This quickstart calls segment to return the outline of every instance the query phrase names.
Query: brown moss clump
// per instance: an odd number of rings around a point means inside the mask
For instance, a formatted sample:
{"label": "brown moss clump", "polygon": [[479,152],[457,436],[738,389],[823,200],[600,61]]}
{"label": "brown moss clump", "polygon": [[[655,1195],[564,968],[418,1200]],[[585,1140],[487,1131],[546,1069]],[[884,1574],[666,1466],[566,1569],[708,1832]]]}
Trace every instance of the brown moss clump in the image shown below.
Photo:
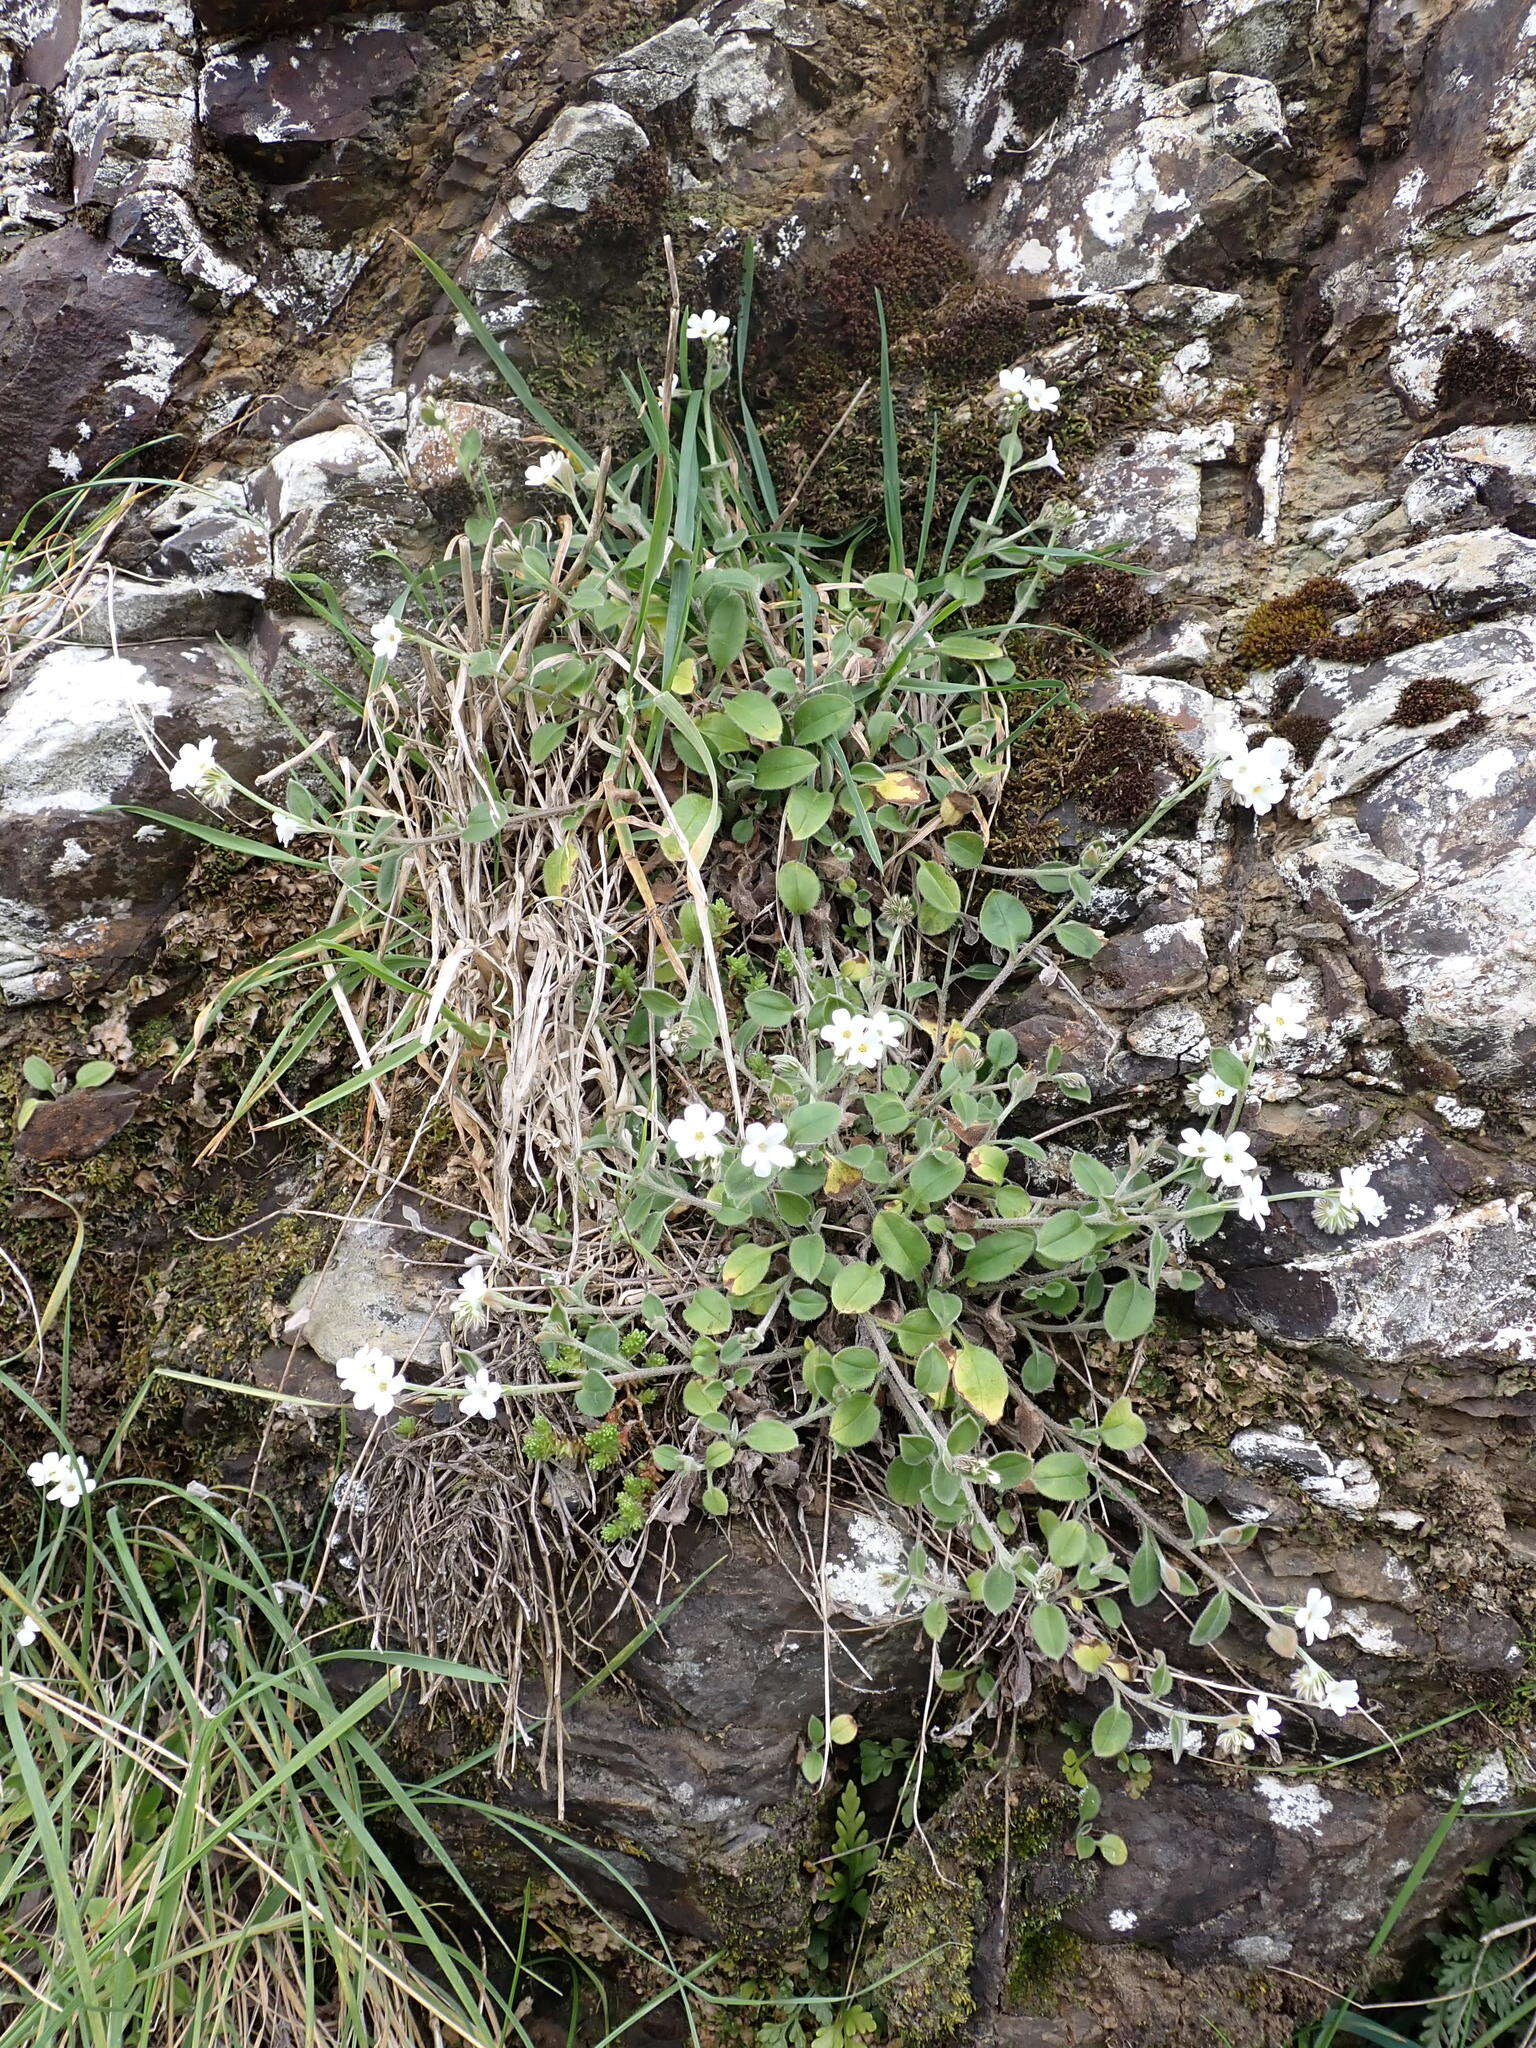
{"label": "brown moss clump", "polygon": [[[1170,775],[1183,779],[1195,771],[1172,725],[1148,707],[1117,705],[1086,714],[1078,700],[1079,681],[1036,710],[1013,738],[1011,769],[993,823],[991,854],[999,866],[1030,867],[1051,858],[1061,846],[1063,810],[1072,805],[1094,823],[1128,827],[1137,822],[1166,792]],[[1062,639],[1055,643],[1069,653],[1062,667],[1071,667],[1070,651],[1082,644]],[[1034,636],[1028,645],[1049,647],[1054,636]]]}
{"label": "brown moss clump", "polygon": [[1299,713],[1289,713],[1271,720],[1272,735],[1288,742],[1298,762],[1304,766],[1310,766],[1331,729],[1331,721],[1319,716]]}
{"label": "brown moss clump", "polygon": [[832,261],[821,280],[819,298],[832,327],[834,340],[852,357],[865,360],[879,356],[879,307],[882,302],[890,335],[905,333],[921,315],[939,306],[951,291],[970,278],[970,262],[954,239],[932,221],[916,219],[851,246]]}
{"label": "brown moss clump", "polygon": [[1066,571],[1046,592],[1043,608],[1046,617],[1109,649],[1122,646],[1155,623],[1165,611],[1161,598],[1148,589],[1145,580],[1125,570],[1102,564],[1080,564]]}
{"label": "brown moss clump", "polygon": [[604,282],[603,273],[611,269],[627,280],[650,250],[664,209],[672,194],[667,151],[653,146],[629,163],[584,213],[573,218],[531,220],[512,225],[502,237],[510,250],[539,267],[562,266],[562,280],[570,275],[564,268],[580,256],[599,267],[582,273],[591,281]]}
{"label": "brown moss clump", "polygon": [[1366,664],[1443,636],[1449,629],[1449,622],[1438,611],[1431,596],[1416,584],[1406,582],[1390,585],[1362,607],[1354,625],[1348,634],[1329,634],[1312,652],[1329,659]]}
{"label": "brown moss clump", "polygon": [[1433,737],[1429,744],[1440,750],[1451,750],[1473,733],[1484,728],[1488,722],[1479,707],[1478,693],[1473,686],[1452,678],[1439,677],[1422,679],[1406,685],[1399,695],[1390,722],[1401,727],[1416,728],[1437,723],[1457,713],[1465,714],[1456,725]]}
{"label": "brown moss clump", "polygon": [[1298,655],[1310,651],[1326,635],[1332,620],[1355,609],[1357,601],[1347,585],[1337,578],[1310,578],[1291,593],[1263,602],[1248,616],[1231,659],[1236,667],[1250,671],[1279,668]]}
{"label": "brown moss clump", "polygon": [[1004,87],[1019,128],[1030,136],[1036,136],[1070,108],[1079,90],[1079,66],[1062,50],[1036,47],[1023,51]]}
{"label": "brown moss clump", "polygon": [[1116,706],[1089,715],[1080,745],[1066,772],[1082,809],[1088,817],[1110,824],[1133,825],[1164,795],[1167,771],[1194,771],[1169,724],[1160,715],[1146,707]]}
{"label": "brown moss clump", "polygon": [[1015,361],[1030,345],[1032,337],[1029,309],[1017,295],[997,287],[987,286],[949,294],[937,310],[935,331],[922,337],[919,346],[920,360],[936,383],[965,392],[991,383],[999,370]]}
{"label": "brown moss clump", "polygon": [[1536,417],[1536,359],[1488,329],[1474,329],[1452,341],[1443,357],[1437,382],[1436,403],[1441,410],[1453,410],[1465,404],[1475,406],[1479,420],[1506,420]]}

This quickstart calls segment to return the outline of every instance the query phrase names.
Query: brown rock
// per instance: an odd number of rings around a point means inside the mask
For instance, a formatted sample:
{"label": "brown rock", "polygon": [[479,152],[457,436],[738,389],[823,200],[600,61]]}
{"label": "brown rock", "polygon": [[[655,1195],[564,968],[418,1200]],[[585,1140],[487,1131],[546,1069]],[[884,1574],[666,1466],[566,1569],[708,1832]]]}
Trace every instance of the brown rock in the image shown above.
{"label": "brown rock", "polygon": [[14,1148],[17,1158],[40,1164],[79,1160],[91,1157],[101,1150],[133,1120],[141,1098],[137,1090],[125,1084],[108,1084],[98,1088],[79,1088],[60,1098],[41,1100],[16,1137]]}

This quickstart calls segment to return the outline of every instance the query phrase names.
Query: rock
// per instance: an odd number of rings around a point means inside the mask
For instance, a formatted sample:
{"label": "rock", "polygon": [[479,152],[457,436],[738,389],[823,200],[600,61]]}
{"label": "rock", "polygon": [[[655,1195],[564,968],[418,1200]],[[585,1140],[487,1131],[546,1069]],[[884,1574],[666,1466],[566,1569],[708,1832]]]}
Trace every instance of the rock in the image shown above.
{"label": "rock", "polygon": [[210,641],[171,641],[134,647],[131,657],[94,647],[58,646],[33,663],[0,705],[0,865],[7,879],[0,905],[0,985],[9,1001],[36,1001],[98,978],[138,949],[170,906],[193,861],[197,843],[170,827],[138,820],[116,807],[137,804],[189,816],[196,807],[172,794],[147,734],[167,760],[185,743],[213,736],[224,764],[244,783],[289,750],[288,739],[258,691],[231,656]]}
{"label": "rock", "polygon": [[514,217],[525,217],[541,208],[581,214],[618,173],[651,145],[645,131],[620,105],[599,101],[566,107],[518,162],[515,176],[525,199],[512,209]]}
{"label": "rock", "polygon": [[1340,570],[1340,576],[1362,602],[1399,583],[1412,583],[1434,596],[1450,618],[1471,619],[1536,597],[1536,542],[1497,527],[1421,541]]}
{"label": "rock", "polygon": [[1159,568],[1188,561],[1199,537],[1202,496],[1201,465],[1223,459],[1232,444],[1231,426],[1220,423],[1213,427],[1149,431],[1137,436],[1129,448],[1094,457],[1084,469],[1077,486],[1082,515],[1070,532],[1070,544],[1090,551],[1124,551],[1128,557]]}
{"label": "rock", "polygon": [[714,48],[697,75],[694,92],[693,131],[716,164],[726,165],[745,148],[765,149],[790,133],[803,113],[791,53],[812,49],[821,38],[814,15],[786,0],[737,0],[737,4],[714,8],[709,19],[715,34]]}
{"label": "rock", "polygon": [[321,147],[361,135],[373,120],[376,107],[416,81],[427,46],[420,37],[400,28],[330,22],[303,32],[242,45],[213,57],[203,71],[200,85],[203,127],[254,169],[288,174],[319,154]]}
{"label": "rock", "polygon": [[436,1366],[450,1334],[447,1306],[455,1275],[446,1265],[424,1263],[417,1248],[421,1234],[418,1223],[365,1218],[346,1226],[336,1239],[326,1266],[302,1282],[291,1303],[288,1330],[330,1365],[368,1345],[379,1347],[404,1365]]}
{"label": "rock", "polygon": [[0,449],[0,528],[20,518],[37,498],[99,470],[151,436],[171,400],[178,377],[195,358],[209,333],[206,320],[192,310],[187,293],[162,272],[118,254],[71,225],[34,238],[0,272],[0,386],[27,395],[25,404],[14,409]]}
{"label": "rock", "polygon": [[89,1158],[99,1152],[132,1121],[141,1100],[138,1091],[125,1085],[110,1083],[96,1088],[76,1088],[60,1098],[40,1099],[25,1125],[16,1134],[13,1147],[16,1157],[39,1164]]}
{"label": "rock", "polygon": [[694,86],[705,63],[715,48],[714,38],[699,20],[685,16],[593,72],[592,83],[616,104],[647,114],[679,99]]}
{"label": "rock", "polygon": [[[218,37],[248,36],[276,29],[291,29],[337,16],[369,12],[368,0],[320,0],[193,0],[194,10],[201,24]],[[401,0],[399,12],[421,12],[441,4],[441,0]]]}
{"label": "rock", "polygon": [[1462,428],[1442,437],[1426,439],[1411,449],[1401,465],[1409,478],[1404,497],[1405,510],[1416,525],[1430,526],[1477,512],[1496,523],[1510,523],[1523,532],[1536,508],[1536,425],[1501,425]]}

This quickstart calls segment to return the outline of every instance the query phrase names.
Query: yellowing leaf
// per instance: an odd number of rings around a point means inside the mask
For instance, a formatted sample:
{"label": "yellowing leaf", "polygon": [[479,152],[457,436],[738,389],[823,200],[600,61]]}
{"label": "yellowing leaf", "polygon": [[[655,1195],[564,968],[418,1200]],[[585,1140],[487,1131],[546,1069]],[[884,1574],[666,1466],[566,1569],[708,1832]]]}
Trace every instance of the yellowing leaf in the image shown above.
{"label": "yellowing leaf", "polygon": [[696,662],[693,657],[686,657],[676,664],[669,686],[674,695],[686,696],[692,693],[696,686],[697,673]]}
{"label": "yellowing leaf", "polygon": [[1071,1653],[1074,1662],[1091,1676],[1096,1674],[1111,1654],[1109,1646],[1102,1642],[1084,1642],[1074,1646]]}
{"label": "yellowing leaf", "polygon": [[876,792],[884,801],[902,806],[910,806],[925,802],[928,793],[926,786],[915,774],[905,770],[892,770],[883,775],[874,785]]}
{"label": "yellowing leaf", "polygon": [[947,795],[942,799],[939,809],[939,817],[942,824],[946,826],[955,825],[968,814],[968,806]]}
{"label": "yellowing leaf", "polygon": [[1007,1155],[999,1146],[983,1144],[973,1148],[967,1155],[967,1165],[972,1177],[990,1185],[1000,1185],[1006,1179]]}
{"label": "yellowing leaf", "polygon": [[861,1184],[864,1177],[859,1170],[843,1161],[829,1158],[824,1184],[824,1192],[830,1195],[844,1195]]}
{"label": "yellowing leaf", "polygon": [[542,882],[545,896],[555,900],[563,896],[575,873],[579,850],[575,842],[569,841],[549,852],[542,865]]}
{"label": "yellowing leaf", "polygon": [[970,1406],[987,1421],[995,1423],[1001,1419],[1007,1401],[1008,1383],[1005,1371],[996,1355],[984,1347],[966,1343],[957,1348],[952,1367],[952,1377],[955,1388]]}

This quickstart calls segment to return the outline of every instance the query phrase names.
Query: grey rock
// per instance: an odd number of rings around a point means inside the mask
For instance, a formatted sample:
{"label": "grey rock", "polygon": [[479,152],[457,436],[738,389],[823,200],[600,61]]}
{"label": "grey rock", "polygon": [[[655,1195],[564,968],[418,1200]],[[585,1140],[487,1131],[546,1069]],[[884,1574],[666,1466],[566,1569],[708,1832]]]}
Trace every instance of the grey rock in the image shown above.
{"label": "grey rock", "polygon": [[1194,553],[1200,530],[1203,464],[1224,459],[1234,438],[1229,423],[1211,426],[1143,431],[1126,451],[1118,444],[1086,465],[1077,485],[1081,515],[1069,535],[1072,544],[1091,551],[1123,551],[1132,558],[1158,568],[1185,562]]}
{"label": "grey rock", "polygon": [[402,28],[330,22],[304,32],[241,45],[212,57],[200,79],[202,122],[206,131],[238,149],[244,162],[259,166],[264,158],[289,169],[303,160],[296,152],[302,145],[314,149],[362,134],[373,119],[376,107],[415,81],[427,46],[420,37]]}
{"label": "grey rock", "polygon": [[539,206],[575,213],[584,212],[620,171],[650,146],[648,134],[620,105],[601,101],[566,107],[518,162],[515,175],[526,200],[516,211],[526,213]]}
{"label": "grey rock", "polygon": [[1463,620],[1536,598],[1536,542],[1498,527],[1427,539],[1339,570],[1340,576],[1363,602],[1396,583],[1411,583],[1434,595],[1451,617]]}
{"label": "grey rock", "polygon": [[714,49],[714,38],[699,20],[686,16],[604,65],[593,74],[593,83],[616,103],[643,112],[652,112],[677,100],[694,87],[703,66]]}
{"label": "grey rock", "polygon": [[387,1217],[361,1219],[346,1226],[335,1239],[326,1265],[300,1283],[291,1303],[288,1329],[329,1365],[369,1344],[383,1350],[401,1363],[435,1367],[451,1333],[447,1310],[455,1275],[448,1268],[424,1262],[417,1249],[421,1233],[416,1226]]}

